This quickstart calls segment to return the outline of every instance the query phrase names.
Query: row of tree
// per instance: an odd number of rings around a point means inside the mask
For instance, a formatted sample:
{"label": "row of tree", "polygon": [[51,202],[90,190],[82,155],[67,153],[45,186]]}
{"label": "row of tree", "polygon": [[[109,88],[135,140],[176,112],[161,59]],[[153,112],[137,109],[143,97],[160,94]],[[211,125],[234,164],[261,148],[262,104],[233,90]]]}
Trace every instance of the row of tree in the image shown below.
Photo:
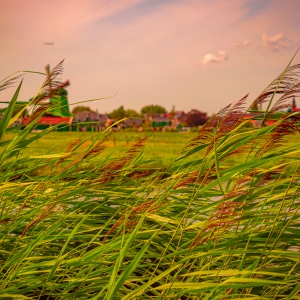
{"label": "row of tree", "polygon": [[[167,112],[165,108],[159,105],[148,105],[143,107],[139,113],[132,109],[126,109],[122,106],[116,109],[109,113],[109,117],[117,121],[126,118],[135,118],[133,117],[142,118],[146,114],[150,115],[157,114],[166,114]],[[181,126],[190,126],[192,127],[202,125],[207,121],[207,114],[194,109],[192,110],[186,114],[185,113],[181,114],[181,117],[177,115],[178,125],[181,124]],[[86,106],[78,106],[73,109],[72,113],[75,114],[81,111],[91,111],[90,107]],[[176,114],[175,109],[173,106],[171,113],[167,114],[169,118],[173,118]]]}
{"label": "row of tree", "polygon": [[[150,114],[148,115],[157,114],[164,114],[167,112],[165,108],[159,105],[148,105],[146,106],[145,106],[141,109],[140,113],[132,109],[126,109],[122,106],[116,109],[109,113],[110,117],[116,120],[120,120],[124,118],[137,117],[141,117],[145,114]],[[73,115],[81,111],[91,111],[91,108],[87,106],[76,106],[72,111]]]}

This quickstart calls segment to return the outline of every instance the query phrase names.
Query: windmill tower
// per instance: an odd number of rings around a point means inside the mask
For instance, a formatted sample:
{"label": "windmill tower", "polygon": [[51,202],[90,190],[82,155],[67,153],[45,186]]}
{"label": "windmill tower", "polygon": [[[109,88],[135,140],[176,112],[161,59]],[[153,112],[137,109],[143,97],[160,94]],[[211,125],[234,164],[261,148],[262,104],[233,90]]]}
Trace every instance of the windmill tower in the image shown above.
{"label": "windmill tower", "polygon": [[[60,85],[54,88],[53,87],[51,81],[49,83],[49,101],[54,104],[54,108],[52,108],[50,112],[49,110],[49,115],[60,117],[72,117],[72,114],[70,113],[68,99],[68,91],[64,88],[70,85],[70,83],[68,79],[67,81],[66,81]],[[49,63],[45,68],[47,74],[49,77],[50,72],[50,68]],[[56,96],[51,96],[54,95]]]}
{"label": "windmill tower", "polygon": [[[72,114],[70,113],[68,101],[68,93],[65,87],[71,84],[68,80],[61,84],[57,86],[53,86],[51,80],[50,80],[48,84],[48,89],[45,96],[46,100],[48,97],[49,102],[53,104],[50,109],[45,115],[41,116],[36,127],[37,130],[42,130],[54,125],[60,125],[67,124],[71,125],[73,118]],[[47,76],[50,77],[50,67],[48,64],[45,68]],[[27,125],[30,121],[30,117],[26,117],[23,121],[23,125]],[[61,127],[65,129],[57,129],[60,130],[64,130],[68,131],[72,129],[65,126]]]}

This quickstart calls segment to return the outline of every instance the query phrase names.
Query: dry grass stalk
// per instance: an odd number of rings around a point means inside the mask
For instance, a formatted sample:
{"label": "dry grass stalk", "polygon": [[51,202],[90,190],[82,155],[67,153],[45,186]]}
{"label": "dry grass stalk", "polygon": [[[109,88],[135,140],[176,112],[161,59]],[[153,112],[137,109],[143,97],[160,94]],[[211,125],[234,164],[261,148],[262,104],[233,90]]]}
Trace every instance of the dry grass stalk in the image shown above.
{"label": "dry grass stalk", "polygon": [[36,109],[34,111],[30,118],[29,123],[29,124],[31,123],[38,118],[42,116],[50,110],[53,105],[52,103],[44,103],[41,105]]}
{"label": "dry grass stalk", "polygon": [[218,237],[230,228],[237,222],[240,215],[237,211],[243,204],[237,202],[229,201],[225,201],[218,205],[217,204],[215,211],[211,215],[206,223],[204,227],[196,236],[189,247],[188,251],[190,251],[199,245],[205,243],[209,239],[218,239]]}
{"label": "dry grass stalk", "polygon": [[82,160],[87,158],[90,157],[98,155],[104,151],[108,146],[108,144],[106,144],[111,137],[111,135],[110,133],[108,134],[101,139],[103,140],[98,141],[84,156],[83,154]]}
{"label": "dry grass stalk", "polygon": [[204,125],[203,130],[206,130],[213,127],[216,131],[214,139],[212,139],[206,151],[206,155],[214,148],[214,144],[216,143],[223,137],[230,132],[236,127],[243,121],[243,116],[245,113],[245,104],[249,94],[240,99],[237,103],[228,105],[213,117],[213,120],[208,122]]}
{"label": "dry grass stalk", "polygon": [[232,157],[235,156],[239,155],[248,154],[250,150],[252,150],[255,148],[250,145],[251,144],[245,144],[247,145],[243,145],[236,149],[231,151],[227,154],[219,159],[220,162],[227,159]]}
{"label": "dry grass stalk", "polygon": [[80,138],[78,139],[73,142],[65,149],[64,153],[71,153],[65,156],[60,158],[53,166],[54,167],[60,164],[69,158],[73,155],[74,148],[81,142],[81,139]]}
{"label": "dry grass stalk", "polygon": [[[121,170],[129,163],[144,149],[146,141],[148,140],[148,137],[143,137],[145,138],[142,138],[136,143],[126,152],[124,157],[122,157],[122,160],[116,159],[103,167],[99,170],[100,176],[100,177],[96,179],[91,183],[105,183],[113,181],[117,172]],[[146,174],[148,173],[143,173]]]}
{"label": "dry grass stalk", "polygon": [[143,178],[146,178],[154,173],[154,171],[152,170],[137,170],[133,172],[132,172],[128,175],[131,179],[136,180]]}
{"label": "dry grass stalk", "polygon": [[105,242],[107,238],[116,228],[120,227],[120,225],[124,224],[126,213],[127,211],[129,214],[124,225],[127,230],[131,229],[135,227],[139,220],[138,215],[145,213],[145,212],[150,213],[154,213],[163,205],[162,203],[158,204],[153,200],[149,200],[151,201],[148,201],[138,205],[132,209],[130,208],[125,211],[124,215],[120,217],[112,227],[108,230],[103,239],[103,242]]}
{"label": "dry grass stalk", "polygon": [[9,79],[4,80],[4,82],[0,83],[0,91],[2,91],[13,86],[17,80],[18,80],[24,76],[24,74],[19,74],[21,75],[18,75],[12,78],[7,78]]}
{"label": "dry grass stalk", "polygon": [[[110,137],[110,133],[103,138],[103,139],[99,141],[86,153],[83,152],[74,157],[74,162],[66,166],[62,171],[65,171],[77,165],[85,159],[93,157],[102,153],[108,146],[106,143]],[[66,149],[70,148],[69,147],[73,149],[72,151],[73,151],[76,146],[81,142],[77,140],[77,141],[73,142],[77,144],[72,146],[71,145]],[[64,158],[66,159],[74,154],[72,153],[68,157]]]}
{"label": "dry grass stalk", "polygon": [[64,152],[67,153],[74,151],[74,148],[83,140],[80,138],[74,141],[66,148]]}
{"label": "dry grass stalk", "polygon": [[135,157],[144,149],[145,145],[148,140],[148,137],[143,137],[145,138],[142,138],[136,143],[127,151],[125,156],[129,159],[131,159]]}
{"label": "dry grass stalk", "polygon": [[206,169],[203,174],[199,177],[200,173],[200,171],[199,170],[193,171],[189,173],[185,174],[185,176],[186,178],[182,180],[173,187],[173,189],[176,189],[183,186],[188,186],[191,184],[196,184],[196,183],[200,185],[209,183],[213,180],[215,179],[215,166],[213,165],[210,169]]}
{"label": "dry grass stalk", "polygon": [[283,96],[279,99],[270,112],[275,112],[281,109],[280,107],[284,108],[287,107],[283,102],[293,97],[293,95],[299,93],[299,75],[300,63],[295,65],[291,66],[287,69],[286,73],[282,76],[282,74],[275,79],[254,101],[250,107],[250,109],[254,107],[260,107],[264,103],[268,103],[275,93],[278,95],[282,94]]}
{"label": "dry grass stalk", "polygon": [[190,140],[183,149],[183,150],[192,149],[196,147],[201,145],[205,145],[210,143],[213,137],[211,130],[212,129],[203,129],[198,131],[196,137]]}
{"label": "dry grass stalk", "polygon": [[28,230],[35,224],[41,220],[47,215],[49,211],[47,210],[43,213],[37,218],[27,225],[23,232],[22,233],[20,237],[21,238],[25,235]]}
{"label": "dry grass stalk", "polygon": [[58,96],[59,88],[62,84],[62,83],[61,79],[57,78],[58,76],[62,74],[63,70],[63,64],[64,60],[63,60],[58,64],[56,65],[46,77],[39,92],[34,98],[32,101],[34,103],[38,103],[44,100]]}
{"label": "dry grass stalk", "polygon": [[66,195],[73,190],[66,190],[52,199],[50,203],[45,207],[43,213],[42,213],[34,220],[28,224],[22,233],[20,237],[22,238],[31,227],[35,224],[43,219],[52,211],[54,211],[56,206],[58,205],[60,205],[56,203],[59,198],[61,198]]}
{"label": "dry grass stalk", "polygon": [[296,116],[297,118],[290,120],[288,116],[283,116],[280,123],[275,126],[272,133],[268,136],[268,138],[266,142],[258,153],[258,156],[262,156],[265,153],[272,150],[284,145],[286,143],[287,143],[286,137],[289,135],[295,135],[298,131],[299,129],[298,120],[300,116]]}
{"label": "dry grass stalk", "polygon": [[[35,198],[38,194],[38,192],[36,191],[26,199],[23,204],[19,209],[17,214],[18,214],[27,206],[31,199]],[[36,190],[40,190],[47,184],[42,182],[38,184],[36,188]]]}

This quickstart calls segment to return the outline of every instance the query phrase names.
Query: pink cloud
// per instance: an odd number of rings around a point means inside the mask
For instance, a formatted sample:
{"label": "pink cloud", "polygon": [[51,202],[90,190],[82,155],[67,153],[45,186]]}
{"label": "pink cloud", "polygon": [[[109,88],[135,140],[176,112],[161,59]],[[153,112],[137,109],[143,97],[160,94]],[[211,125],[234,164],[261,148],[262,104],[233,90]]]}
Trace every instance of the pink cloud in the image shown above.
{"label": "pink cloud", "polygon": [[231,47],[233,50],[239,48],[243,49],[249,47],[247,46],[251,45],[251,42],[247,40],[242,41],[244,42],[238,42],[232,45]]}
{"label": "pink cloud", "polygon": [[272,36],[268,36],[266,33],[262,34],[262,44],[264,48],[268,48],[274,51],[278,51],[288,46],[285,35],[282,32]]}
{"label": "pink cloud", "polygon": [[228,59],[228,57],[225,51],[218,51],[220,52],[216,55],[210,53],[205,55],[202,60],[202,63],[205,64],[211,63],[214,62],[220,63],[223,62]]}

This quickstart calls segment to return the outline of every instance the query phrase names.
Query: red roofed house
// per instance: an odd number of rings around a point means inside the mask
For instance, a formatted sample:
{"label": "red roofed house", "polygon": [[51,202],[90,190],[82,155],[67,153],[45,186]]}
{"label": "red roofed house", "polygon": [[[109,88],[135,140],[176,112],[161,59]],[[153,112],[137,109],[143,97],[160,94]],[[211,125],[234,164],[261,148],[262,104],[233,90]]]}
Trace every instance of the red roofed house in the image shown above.
{"label": "red roofed house", "polygon": [[[62,124],[71,125],[73,118],[74,117],[63,117],[48,115],[44,115],[46,116],[42,116],[38,121],[38,124],[36,128],[37,129],[45,129],[51,126]],[[30,117],[28,116],[26,116],[23,120],[23,122],[21,122],[25,125],[28,125],[30,121]]]}

